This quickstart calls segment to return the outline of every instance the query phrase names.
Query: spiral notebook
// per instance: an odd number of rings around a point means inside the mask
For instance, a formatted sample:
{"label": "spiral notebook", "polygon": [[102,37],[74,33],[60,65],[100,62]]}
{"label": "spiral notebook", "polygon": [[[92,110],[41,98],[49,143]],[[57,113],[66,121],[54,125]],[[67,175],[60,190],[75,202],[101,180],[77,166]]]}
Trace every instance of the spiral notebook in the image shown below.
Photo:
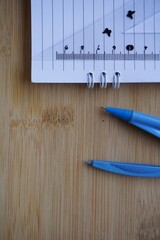
{"label": "spiral notebook", "polygon": [[31,0],[32,34],[32,82],[37,83],[87,83],[88,87],[93,87],[95,83],[99,83],[102,88],[107,87],[107,83],[113,83],[114,87],[119,87],[119,83],[148,82],[160,82],[159,74],[160,64],[160,0],[64,0]]}

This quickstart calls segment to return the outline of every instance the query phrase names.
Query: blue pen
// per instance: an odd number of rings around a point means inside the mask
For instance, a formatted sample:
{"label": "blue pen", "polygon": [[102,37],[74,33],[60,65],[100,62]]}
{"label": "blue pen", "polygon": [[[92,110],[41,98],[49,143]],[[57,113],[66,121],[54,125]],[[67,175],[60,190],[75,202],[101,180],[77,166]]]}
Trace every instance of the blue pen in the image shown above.
{"label": "blue pen", "polygon": [[95,168],[109,172],[123,175],[135,177],[156,178],[160,177],[160,166],[144,164],[129,163],[119,162],[104,161],[98,160],[92,160],[94,161],[87,162],[85,163]]}
{"label": "blue pen", "polygon": [[129,122],[129,123],[142,129],[159,138],[160,138],[160,118],[149,115],[139,112],[131,110],[126,109],[122,109],[118,108],[106,107],[108,108],[103,108],[106,112],[110,113],[115,116],[125,121]]}

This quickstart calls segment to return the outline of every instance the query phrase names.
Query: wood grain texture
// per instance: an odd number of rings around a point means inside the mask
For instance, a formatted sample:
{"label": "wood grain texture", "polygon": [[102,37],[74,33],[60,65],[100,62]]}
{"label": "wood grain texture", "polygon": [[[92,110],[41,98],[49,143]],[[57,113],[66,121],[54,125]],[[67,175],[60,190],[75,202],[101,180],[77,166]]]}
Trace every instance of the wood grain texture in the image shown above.
{"label": "wood grain texture", "polygon": [[0,239],[5,240],[37,240],[107,240],[160,240],[160,179],[138,179],[119,176],[92,169],[84,164],[85,161],[93,159],[106,159],[142,163],[160,164],[160,144],[159,140],[100,111],[100,106],[109,106],[129,108],[155,115],[160,116],[160,84],[139,84],[123,85],[120,90],[109,89],[104,91],[100,90],[98,86],[92,90],[88,90],[85,85],[32,84],[30,75],[30,51],[31,47],[30,38],[30,6],[29,1],[21,0],[1,0],[0,5],[0,109],[1,114],[0,123],[0,137],[1,141],[0,158]]}

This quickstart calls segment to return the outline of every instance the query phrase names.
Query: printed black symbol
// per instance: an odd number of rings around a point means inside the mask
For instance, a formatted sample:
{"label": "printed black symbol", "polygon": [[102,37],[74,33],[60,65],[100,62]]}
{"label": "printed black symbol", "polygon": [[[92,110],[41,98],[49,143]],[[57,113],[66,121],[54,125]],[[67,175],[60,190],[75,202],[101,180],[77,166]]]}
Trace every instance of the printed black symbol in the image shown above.
{"label": "printed black symbol", "polygon": [[84,50],[84,45],[81,45],[80,48],[80,53],[81,55]]}
{"label": "printed black symbol", "polygon": [[116,50],[116,46],[115,45],[111,48],[114,50]]}
{"label": "printed black symbol", "polygon": [[100,49],[100,45],[98,45],[97,50],[98,52]]}
{"label": "printed black symbol", "polygon": [[128,52],[133,51],[134,50],[134,46],[132,45],[127,45],[126,48]]}
{"label": "printed black symbol", "polygon": [[96,51],[96,55],[100,49],[100,45],[98,45]]}
{"label": "printed black symbol", "polygon": [[84,45],[83,45],[79,48],[82,50],[84,50]]}
{"label": "printed black symbol", "polygon": [[107,37],[111,37],[111,35],[112,31],[109,29],[107,28],[101,33],[106,34],[109,36]]}
{"label": "printed black symbol", "polygon": [[127,17],[131,19],[133,19],[133,15],[135,14],[135,11],[133,11],[129,10],[127,14]]}
{"label": "printed black symbol", "polygon": [[144,51],[146,51],[148,47],[146,46],[144,46]]}
{"label": "printed black symbol", "polygon": [[65,50],[68,50],[68,45],[66,45],[65,48]]}

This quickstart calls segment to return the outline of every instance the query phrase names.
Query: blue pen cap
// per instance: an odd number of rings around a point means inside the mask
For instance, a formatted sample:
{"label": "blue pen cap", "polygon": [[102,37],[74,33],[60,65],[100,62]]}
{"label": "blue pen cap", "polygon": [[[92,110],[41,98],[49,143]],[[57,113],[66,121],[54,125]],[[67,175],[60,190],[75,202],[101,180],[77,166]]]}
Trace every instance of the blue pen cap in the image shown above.
{"label": "blue pen cap", "polygon": [[123,120],[128,122],[131,118],[132,116],[133,110],[129,110],[117,108],[107,107],[106,110],[107,112]]}

